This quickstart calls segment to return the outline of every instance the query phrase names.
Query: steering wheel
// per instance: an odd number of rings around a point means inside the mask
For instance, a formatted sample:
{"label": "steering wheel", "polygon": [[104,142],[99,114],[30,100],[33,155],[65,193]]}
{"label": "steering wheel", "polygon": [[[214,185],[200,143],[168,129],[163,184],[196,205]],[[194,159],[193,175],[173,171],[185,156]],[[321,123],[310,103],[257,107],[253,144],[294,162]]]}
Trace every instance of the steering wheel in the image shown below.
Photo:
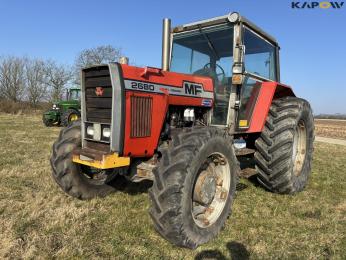
{"label": "steering wheel", "polygon": [[[221,81],[222,81],[222,80],[225,76],[225,72],[223,68],[220,65],[216,64],[215,64],[217,68],[218,68],[222,71],[219,73],[216,72],[217,69],[215,69],[215,72],[218,80]],[[210,62],[206,64],[205,64],[203,68],[204,69],[211,69],[211,64]],[[222,77],[220,80],[221,75]]]}

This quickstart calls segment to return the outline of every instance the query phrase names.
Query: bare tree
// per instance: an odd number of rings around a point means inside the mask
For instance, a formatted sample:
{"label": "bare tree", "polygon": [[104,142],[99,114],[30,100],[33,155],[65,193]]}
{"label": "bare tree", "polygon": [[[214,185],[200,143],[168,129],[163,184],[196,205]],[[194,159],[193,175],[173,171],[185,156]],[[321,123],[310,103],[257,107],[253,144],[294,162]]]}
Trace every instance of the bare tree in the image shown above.
{"label": "bare tree", "polygon": [[79,84],[80,71],[82,68],[94,65],[102,64],[111,62],[118,61],[121,56],[122,56],[122,52],[121,49],[110,45],[103,45],[94,48],[86,49],[82,50],[77,56],[76,60],[75,61],[75,84]]}
{"label": "bare tree", "polygon": [[17,102],[21,100],[23,96],[24,92],[25,84],[25,64],[26,60],[25,58],[21,58],[9,56],[1,60],[0,65],[0,96],[1,96],[12,101]]}
{"label": "bare tree", "polygon": [[45,71],[47,79],[47,83],[48,85],[51,89],[51,100],[58,100],[62,98],[62,94],[67,85],[73,78],[73,72],[71,68],[66,66],[56,64],[54,61],[48,61],[45,67]]}
{"label": "bare tree", "polygon": [[25,76],[26,82],[26,89],[29,102],[35,107],[36,107],[38,102],[47,97],[47,79],[45,67],[45,62],[41,60],[28,60],[25,67],[26,67],[25,71],[26,77]]}
{"label": "bare tree", "polygon": [[76,67],[81,68],[92,65],[106,63],[114,61],[118,61],[118,60],[121,56],[121,49],[119,48],[114,47],[110,45],[102,45],[104,46],[99,46],[94,48],[86,49],[80,52],[76,59],[75,63]]}

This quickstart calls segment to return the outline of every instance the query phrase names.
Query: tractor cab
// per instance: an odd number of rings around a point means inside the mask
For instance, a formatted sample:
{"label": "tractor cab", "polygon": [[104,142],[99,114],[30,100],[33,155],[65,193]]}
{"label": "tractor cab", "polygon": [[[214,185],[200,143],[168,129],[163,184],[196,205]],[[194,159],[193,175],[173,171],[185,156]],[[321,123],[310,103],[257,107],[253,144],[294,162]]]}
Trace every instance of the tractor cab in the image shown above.
{"label": "tractor cab", "polygon": [[229,111],[232,86],[237,85],[234,91],[235,104],[238,108],[237,122],[238,130],[245,130],[249,127],[252,111],[262,82],[279,81],[279,47],[275,39],[241,16],[237,13],[232,13],[228,15],[174,27],[171,31],[171,36],[172,42],[169,70],[175,72],[211,77],[213,81],[215,102],[210,123],[213,125],[227,125],[234,120]]}
{"label": "tractor cab", "polygon": [[71,100],[77,101],[80,102],[81,96],[81,89],[79,88],[71,88],[67,90],[66,95],[66,100],[70,101]]}

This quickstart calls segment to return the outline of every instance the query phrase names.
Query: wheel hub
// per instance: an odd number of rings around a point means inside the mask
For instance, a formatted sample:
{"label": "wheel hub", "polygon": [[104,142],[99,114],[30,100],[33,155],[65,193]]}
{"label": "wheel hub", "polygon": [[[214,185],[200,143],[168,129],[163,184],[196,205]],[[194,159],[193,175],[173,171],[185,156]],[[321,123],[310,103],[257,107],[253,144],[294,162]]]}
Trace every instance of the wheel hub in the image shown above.
{"label": "wheel hub", "polygon": [[230,188],[231,180],[230,166],[227,159],[223,154],[217,153],[212,153],[201,166],[194,185],[192,197],[192,213],[195,223],[202,228],[207,228],[217,221],[224,209],[228,196]]}
{"label": "wheel hub", "polygon": [[74,121],[78,120],[78,115],[74,114],[70,115],[70,120],[71,122]]}
{"label": "wheel hub", "polygon": [[304,163],[306,155],[307,143],[307,138],[306,129],[304,121],[300,121],[295,131],[293,146],[293,153],[292,158],[294,165],[294,170],[293,168],[294,175],[299,176],[302,170]]}
{"label": "wheel hub", "polygon": [[209,205],[212,201],[215,195],[216,191],[216,177],[206,171],[203,171],[198,178],[195,186],[194,195],[194,201],[198,202],[203,205]]}

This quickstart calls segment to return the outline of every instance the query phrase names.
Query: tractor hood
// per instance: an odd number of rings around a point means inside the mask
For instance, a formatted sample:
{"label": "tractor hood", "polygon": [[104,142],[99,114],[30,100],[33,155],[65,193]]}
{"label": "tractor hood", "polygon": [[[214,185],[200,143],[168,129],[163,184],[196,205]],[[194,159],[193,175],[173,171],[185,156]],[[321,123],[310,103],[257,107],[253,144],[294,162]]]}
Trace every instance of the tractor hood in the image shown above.
{"label": "tractor hood", "polygon": [[70,100],[66,101],[62,101],[56,102],[53,104],[53,108],[55,104],[56,106],[57,107],[61,108],[72,107],[77,107],[75,108],[79,107],[79,101],[75,100]]}

